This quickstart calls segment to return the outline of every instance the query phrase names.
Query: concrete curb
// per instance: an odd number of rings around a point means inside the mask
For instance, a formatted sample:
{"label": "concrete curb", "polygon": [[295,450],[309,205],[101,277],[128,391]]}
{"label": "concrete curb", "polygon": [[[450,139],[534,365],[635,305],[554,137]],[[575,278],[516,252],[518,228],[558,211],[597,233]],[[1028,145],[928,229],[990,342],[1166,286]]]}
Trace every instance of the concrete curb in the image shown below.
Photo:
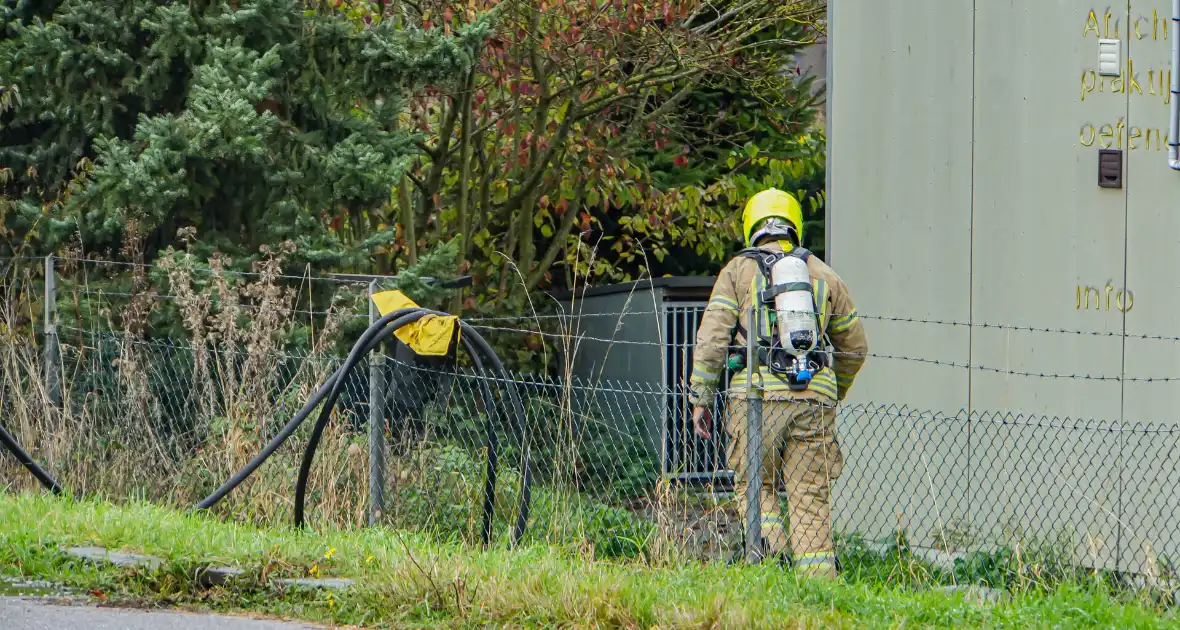
{"label": "concrete curb", "polygon": [[[125,552],[111,551],[102,547],[87,546],[62,549],[65,554],[93,564],[108,564],[119,567],[147,569],[153,571],[160,569],[165,563],[164,559],[155,556]],[[197,583],[204,588],[227,585],[247,575],[245,570],[229,566],[207,565],[198,569],[195,576]],[[272,584],[285,588],[336,589],[346,589],[356,585],[354,580],[342,578],[283,578],[271,580]]]}
{"label": "concrete curb", "polygon": [[136,554],[124,552],[110,551],[101,547],[74,547],[64,549],[64,554],[95,564],[108,564],[125,568],[145,568],[155,571],[165,564],[163,559],[155,556]]}
{"label": "concrete curb", "polygon": [[323,578],[319,579],[275,579],[274,583],[287,587],[317,588],[334,589],[347,589],[355,584],[354,580],[339,578]]}

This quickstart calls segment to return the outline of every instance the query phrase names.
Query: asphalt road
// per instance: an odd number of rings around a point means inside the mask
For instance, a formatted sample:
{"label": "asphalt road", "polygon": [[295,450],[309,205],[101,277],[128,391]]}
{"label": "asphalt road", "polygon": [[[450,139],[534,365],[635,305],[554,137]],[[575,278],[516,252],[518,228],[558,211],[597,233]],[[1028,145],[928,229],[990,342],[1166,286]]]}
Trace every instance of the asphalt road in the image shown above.
{"label": "asphalt road", "polygon": [[219,630],[322,630],[322,627],[290,622],[273,621],[221,615],[208,615],[176,611],[148,611],[114,608],[100,608],[91,604],[67,605],[51,603],[37,597],[0,597],[0,630],[158,630],[204,630],[212,628]]}

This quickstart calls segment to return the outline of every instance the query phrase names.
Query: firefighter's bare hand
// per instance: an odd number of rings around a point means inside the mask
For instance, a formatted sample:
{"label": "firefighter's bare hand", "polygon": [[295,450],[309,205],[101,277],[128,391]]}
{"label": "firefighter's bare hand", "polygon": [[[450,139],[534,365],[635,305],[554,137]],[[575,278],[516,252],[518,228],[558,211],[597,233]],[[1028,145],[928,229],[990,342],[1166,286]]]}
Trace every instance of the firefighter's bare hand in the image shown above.
{"label": "firefighter's bare hand", "polygon": [[698,406],[694,408],[693,416],[694,430],[696,435],[704,439],[711,439],[711,433],[708,426],[711,418],[711,414],[707,408],[703,406]]}

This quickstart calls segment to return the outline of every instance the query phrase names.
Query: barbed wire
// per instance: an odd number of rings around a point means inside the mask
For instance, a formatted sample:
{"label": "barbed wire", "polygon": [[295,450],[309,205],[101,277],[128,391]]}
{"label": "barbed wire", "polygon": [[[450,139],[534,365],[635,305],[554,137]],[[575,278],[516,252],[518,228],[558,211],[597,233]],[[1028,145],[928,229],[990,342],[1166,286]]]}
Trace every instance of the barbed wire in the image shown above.
{"label": "barbed wire", "polygon": [[[550,319],[558,319],[571,322],[592,317],[609,317],[620,318],[637,315],[666,315],[668,312],[648,311],[631,312],[605,312],[571,315],[546,315],[486,316],[464,317],[464,321],[471,323],[478,329],[492,331],[566,338],[577,340],[655,345],[666,345],[659,342],[643,342],[597,338],[586,335],[571,335],[567,333],[520,328],[488,326],[484,322],[515,321],[528,321]],[[1180,336],[1114,332],[1110,331],[1090,331],[1002,324],[959,322],[944,320],[865,315],[857,313],[861,319],[934,325],[956,326],[971,328],[1062,334],[1097,337],[1179,342]],[[356,314],[342,314],[338,311],[315,311],[291,309],[291,313],[316,316],[334,315],[348,319],[367,319],[368,315]],[[125,292],[80,290],[79,294],[86,295],[129,298],[138,296]],[[162,300],[175,301],[181,298],[174,295],[157,293],[152,298]],[[238,302],[222,302],[226,305],[244,308],[261,308],[256,305]],[[867,355],[890,358],[884,355]]]}
{"label": "barbed wire", "polygon": [[[686,396],[690,393],[686,385],[680,384],[667,388],[648,383],[631,383],[610,379],[598,379],[594,385],[582,384],[582,379],[578,377],[563,380],[556,377],[506,370],[507,376],[496,375],[490,372],[479,372],[471,368],[455,368],[445,371],[406,363],[387,355],[381,355],[384,361],[416,371],[443,376],[460,376],[498,385],[526,384],[530,387],[546,389],[571,389],[640,395],[668,394]],[[62,324],[59,330],[115,340],[118,343],[126,342],[163,349],[192,351],[196,348],[189,341],[179,342],[169,339],[125,339],[122,331],[95,331]],[[330,363],[339,363],[345,360],[343,356],[325,353],[307,352],[297,354],[281,350],[275,350],[270,353],[277,359],[308,360],[314,359]],[[246,356],[250,353],[244,348],[225,347],[221,344],[216,344],[218,353],[230,356]]]}
{"label": "barbed wire", "polygon": [[[358,274],[362,278],[346,277],[353,274],[335,274],[327,276],[309,275],[278,274],[244,271],[224,268],[218,269],[202,266],[188,266],[183,270],[206,274],[221,274],[244,277],[260,277],[264,276],[280,279],[307,282],[321,282],[360,287],[367,287],[372,279],[381,282],[392,282],[398,280],[398,276],[371,274]],[[73,257],[53,256],[55,261],[85,265],[108,266],[127,268],[164,269],[162,265],[151,263],[140,263]],[[33,262],[43,262],[45,257],[12,257],[8,260],[21,260]],[[433,282],[437,279],[430,277],[420,277],[420,281]]]}
{"label": "barbed wire", "polygon": [[[984,371],[1007,375],[1054,379],[1070,379],[1100,381],[1155,382],[1180,381],[1180,377],[1133,377],[1079,374],[1075,373],[1067,374],[1013,370],[971,363],[961,363],[947,360],[878,353],[853,353],[836,351],[833,355],[860,358],[875,358],[915,362],[954,368]],[[573,335],[524,329],[472,325],[479,330],[535,335],[572,342],[588,341],[602,343],[638,346],[668,348],[670,344],[654,341],[603,338],[586,335]],[[734,347],[728,344],[698,344],[691,342],[671,345],[672,348],[712,348],[729,349]]]}
{"label": "barbed wire", "polygon": [[[367,315],[343,313],[339,311],[316,311],[288,308],[288,312],[292,314],[316,316],[334,316],[349,320],[368,319]],[[78,290],[79,295],[102,297],[113,297],[128,298],[143,297],[143,294],[136,294],[121,292]],[[265,307],[259,305],[240,302],[220,302],[218,305],[238,308],[260,310]],[[180,296],[158,293],[151,296],[152,299],[164,301],[179,302],[183,300]]]}
{"label": "barbed wire", "polygon": [[[1015,324],[1002,324],[982,322],[967,322],[914,317],[881,316],[856,312],[857,317],[865,320],[972,328],[1075,335],[1111,338],[1124,338],[1144,340],[1180,341],[1180,335],[1165,335],[1043,327]],[[573,321],[592,318],[606,317],[617,318],[636,316],[659,316],[668,315],[667,311],[645,310],[647,311],[602,312],[563,314],[485,316],[465,318],[467,322],[478,323],[547,320]],[[833,317],[844,316],[848,314],[832,314]]]}
{"label": "barbed wire", "polygon": [[[643,311],[599,312],[594,313],[481,316],[463,318],[479,331],[534,336],[571,343],[591,342],[676,350],[683,348],[711,348],[730,349],[730,344],[701,345],[690,340],[675,345],[660,341],[601,337],[573,332],[577,325],[571,325],[567,331],[559,331],[488,325],[489,322],[530,321],[550,321],[556,319],[573,323],[588,317],[610,317],[619,318],[641,315],[666,315],[668,311],[649,310]],[[1012,369],[926,357],[874,352],[851,353],[836,351],[835,355],[840,356],[912,362],[957,369],[972,370],[1019,377],[1091,381],[1161,383],[1180,381],[1180,376],[1141,376],[1077,373],[1060,373],[1042,370]],[[980,322],[964,322],[929,318],[882,316],[859,314],[862,319],[907,323],[987,329],[1160,341],[1180,341],[1180,336],[1092,330],[1088,331],[1059,328]],[[293,315],[317,317],[335,316],[348,321],[368,320],[368,315],[343,312],[339,310],[314,310],[291,307],[287,311]],[[89,264],[108,264],[126,267],[160,267],[152,264],[63,257],[59,259]],[[82,289],[77,292],[82,295],[109,298],[113,297],[131,299],[139,296],[129,292]],[[322,280],[364,287],[366,282],[346,279],[288,275],[279,277],[303,281]],[[178,302],[181,297],[165,293],[151,294],[153,300]],[[242,302],[225,302],[225,306],[258,310],[263,306]],[[260,273],[223,270],[227,273],[256,276]],[[216,270],[199,268],[212,274]],[[28,256],[27,260],[42,260]]]}
{"label": "barbed wire", "polygon": [[[971,420],[1011,426],[1048,429],[1080,430],[1113,433],[1124,432],[1154,434],[1180,433],[1180,424],[1134,422],[1066,417],[1031,412],[961,409],[954,411],[915,408],[899,403],[876,403],[871,401],[840,405],[841,413],[878,414],[921,421],[956,422]],[[590,384],[577,375],[566,377],[507,370],[504,375],[457,366],[443,369],[410,363],[382,353],[381,359],[387,366],[435,376],[452,377],[504,387],[517,386],[531,390],[548,392],[577,391],[592,394],[612,394],[634,396],[665,396],[686,397],[693,394],[686,385],[625,381],[617,379],[597,379]],[[191,343],[168,340],[127,339],[122,332],[102,332],[63,327],[70,330],[120,343],[129,343],[162,349],[192,352],[195,348]],[[342,363],[345,357],[321,352],[292,353],[277,350],[269,352],[275,359],[313,360],[331,364]],[[230,356],[250,354],[243,348],[219,348],[218,353]],[[746,390],[734,389],[720,392],[722,396],[742,396]]]}
{"label": "barbed wire", "polygon": [[[834,351],[832,355],[854,358],[875,358],[888,360],[912,362],[957,369],[972,370],[1003,375],[1056,380],[1070,380],[1123,382],[1164,383],[1180,381],[1180,376],[1120,376],[1021,370],[994,367],[983,364],[965,363],[949,360],[874,352],[857,353]],[[632,346],[677,350],[703,347],[730,350],[733,346],[728,344],[716,345],[710,344],[700,345],[690,341],[678,344],[669,344],[657,341],[603,338],[587,335],[574,335],[533,330],[473,325],[475,329],[482,331],[534,335],[571,343],[591,342]],[[291,310],[292,313],[315,315],[328,314],[309,311]],[[353,315],[339,315],[345,319],[367,319],[367,316]],[[247,308],[261,308],[253,305],[238,305]],[[70,330],[81,331],[76,327],[65,327]]]}
{"label": "barbed wire", "polygon": [[[113,340],[117,343],[125,342],[162,349],[193,352],[196,348],[189,340],[177,341],[170,338],[163,339],[137,338],[128,340],[124,331],[97,331],[81,328],[67,324],[58,324],[59,333],[75,333],[81,336],[88,336]],[[346,357],[310,350],[294,352],[286,349],[275,349],[270,351],[270,355],[275,359],[306,361],[317,360],[328,362],[343,362]],[[227,347],[224,343],[210,342],[210,346],[219,354],[230,356],[249,356],[249,350],[244,348]],[[63,347],[68,346],[68,339],[63,339]]]}
{"label": "barbed wire", "polygon": [[990,367],[971,363],[960,363],[952,361],[876,353],[860,353],[832,352],[837,356],[843,356],[865,358],[869,357],[896,360],[911,361],[955,368],[967,369],[1016,376],[1034,377],[1049,379],[1062,379],[1125,382],[1163,382],[1180,381],[1180,377],[1135,377],[1094,375],[1073,373],[1065,374],[1042,372],[1032,372]]}
{"label": "barbed wire", "polygon": [[[994,330],[1142,340],[1180,342],[1180,335],[1136,333],[1122,331],[1070,329],[1070,328],[953,320],[925,317],[905,317],[856,312],[857,317],[864,320]],[[464,317],[465,321],[474,324],[489,324],[498,322],[535,321],[573,321],[595,318],[619,318],[638,316],[663,316],[668,314],[668,310],[629,310],[607,312],[545,313],[506,315],[491,315]],[[272,277],[291,280],[325,282],[362,287],[370,284],[364,280],[327,276],[277,274]],[[155,264],[68,257],[55,257],[56,260],[98,265],[111,265],[127,267],[161,268]],[[255,277],[262,276],[260,272],[248,272],[225,269],[215,270],[205,267],[194,267],[194,271]],[[488,326],[484,329],[533,334],[554,334],[533,330],[509,327],[498,328]],[[0,257],[10,260],[44,261],[42,257]],[[313,311],[299,310],[299,314],[320,316],[329,315],[327,311]],[[112,292],[101,292],[109,296],[132,297],[130,293]],[[382,281],[395,281],[398,276],[371,276]],[[158,299],[175,299],[175,295],[157,294]],[[846,316],[853,313],[832,313],[832,317]],[[574,303],[588,298],[580,296],[573,296]],[[685,308],[679,305],[672,305],[672,309]],[[354,318],[361,319],[367,316],[357,314]],[[644,292],[649,289],[636,289],[636,292]],[[234,304],[248,308],[252,305]]]}

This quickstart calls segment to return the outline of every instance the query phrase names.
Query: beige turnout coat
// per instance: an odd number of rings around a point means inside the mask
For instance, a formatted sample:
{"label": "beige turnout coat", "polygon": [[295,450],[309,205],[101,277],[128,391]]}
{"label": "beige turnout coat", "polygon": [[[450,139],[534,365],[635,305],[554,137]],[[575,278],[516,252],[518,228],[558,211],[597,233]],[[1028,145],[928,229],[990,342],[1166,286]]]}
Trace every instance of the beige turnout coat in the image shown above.
{"label": "beige turnout coat", "polygon": [[[868,350],[867,337],[848,289],[834,270],[816,256],[810,256],[807,262],[820,316],[820,329],[828,336],[834,349],[834,362],[814,376],[807,390],[793,392],[765,366],[760,366],[761,386],[767,399],[825,399],[833,403],[844,399],[863,363]],[[745,348],[750,309],[755,306],[757,291],[765,287],[765,281],[756,260],[738,255],[723,268],[716,282],[697,334],[690,385],[694,405],[709,405],[716,393],[732,346]],[[748,387],[746,369],[732,375],[730,391],[745,391]],[[769,308],[761,307],[759,317],[763,336],[770,336]],[[790,243],[771,242],[761,245],[762,250],[783,251]]]}

